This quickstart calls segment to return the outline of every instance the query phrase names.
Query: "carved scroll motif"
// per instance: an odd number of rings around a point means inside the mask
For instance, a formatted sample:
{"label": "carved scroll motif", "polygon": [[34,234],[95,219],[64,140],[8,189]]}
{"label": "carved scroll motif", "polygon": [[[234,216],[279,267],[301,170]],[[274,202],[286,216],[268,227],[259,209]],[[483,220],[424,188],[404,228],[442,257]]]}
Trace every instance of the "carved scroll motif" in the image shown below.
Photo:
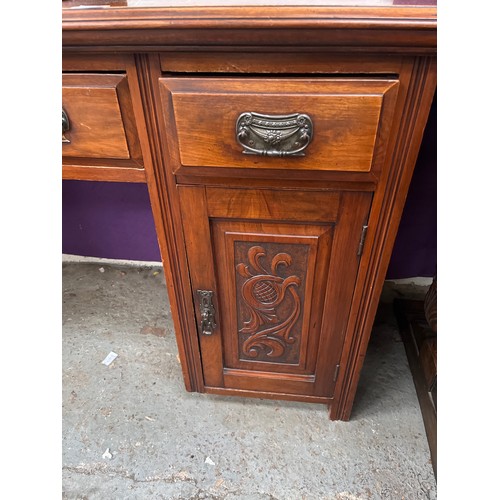
{"label": "carved scroll motif", "polygon": [[[291,276],[284,278],[277,275],[278,266],[283,265],[287,267],[292,263],[292,257],[286,253],[278,253],[271,260],[271,272],[266,271],[259,261],[266,256],[266,252],[261,246],[252,246],[248,251],[248,259],[250,267],[242,263],[237,265],[236,269],[240,276],[247,278],[241,289],[241,294],[249,314],[249,318],[238,332],[246,337],[242,346],[243,355],[254,358],[263,353],[270,358],[278,358],[284,354],[287,344],[295,343],[295,338],[291,336],[291,331],[299,317],[301,309],[300,300],[297,289],[301,282],[300,278],[296,276]],[[280,307],[288,296],[287,307]]]}

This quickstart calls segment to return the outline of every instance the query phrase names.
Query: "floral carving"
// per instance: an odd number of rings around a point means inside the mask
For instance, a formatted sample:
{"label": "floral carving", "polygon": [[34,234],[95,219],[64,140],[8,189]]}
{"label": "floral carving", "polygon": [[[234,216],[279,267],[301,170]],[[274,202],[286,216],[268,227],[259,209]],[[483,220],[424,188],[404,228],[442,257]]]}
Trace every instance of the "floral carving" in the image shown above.
{"label": "floral carving", "polygon": [[[241,293],[249,314],[249,318],[238,332],[247,337],[244,341],[242,347],[243,352],[247,357],[255,358],[261,353],[270,358],[278,358],[284,354],[287,344],[292,344],[296,340],[291,335],[291,330],[300,316],[300,299],[296,289],[302,281],[296,275],[283,278],[277,274],[279,265],[290,266],[293,257],[286,253],[278,253],[272,259],[270,272],[262,267],[261,260],[267,254],[261,246],[252,246],[248,251],[248,259],[250,266],[240,263],[235,267],[240,276],[247,278],[241,289]],[[286,297],[290,297],[286,307],[280,307],[284,302]],[[281,314],[285,318],[279,319],[278,309]]]}

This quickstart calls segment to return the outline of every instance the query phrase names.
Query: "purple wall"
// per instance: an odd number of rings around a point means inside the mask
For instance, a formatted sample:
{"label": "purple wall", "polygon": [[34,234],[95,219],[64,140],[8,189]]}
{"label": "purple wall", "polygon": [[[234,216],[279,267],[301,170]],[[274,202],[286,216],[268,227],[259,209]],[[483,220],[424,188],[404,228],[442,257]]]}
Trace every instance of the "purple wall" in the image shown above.
{"label": "purple wall", "polygon": [[62,253],[105,258],[153,261],[161,261],[146,184],[104,182],[70,181],[63,181],[62,192]]}
{"label": "purple wall", "polygon": [[387,274],[387,279],[399,279],[419,276],[424,277],[433,277],[437,272],[437,103],[435,97],[430,113],[428,122],[425,130],[419,155],[410,186]]}
{"label": "purple wall", "polygon": [[[75,181],[63,181],[62,192],[62,253],[105,258],[153,261],[161,261],[146,184]],[[434,103],[425,133],[421,150],[412,181],[387,275],[388,279],[407,278],[418,276],[432,277],[436,272],[436,103]]]}

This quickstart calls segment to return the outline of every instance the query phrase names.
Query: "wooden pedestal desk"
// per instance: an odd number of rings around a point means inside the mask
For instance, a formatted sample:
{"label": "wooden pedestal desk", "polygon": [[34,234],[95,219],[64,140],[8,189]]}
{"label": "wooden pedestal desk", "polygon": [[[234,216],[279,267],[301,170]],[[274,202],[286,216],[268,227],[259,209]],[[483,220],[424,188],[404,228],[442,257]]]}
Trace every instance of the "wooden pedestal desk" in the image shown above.
{"label": "wooden pedestal desk", "polygon": [[318,8],[301,1],[264,2],[249,0],[242,7],[233,2],[138,0],[67,0],[63,2],[63,178],[70,179],[147,182],[164,267],[186,390],[217,394],[282,399],[329,404],[330,418],[348,420],[391,252],[436,85],[436,6],[398,6],[391,0],[324,2]]}

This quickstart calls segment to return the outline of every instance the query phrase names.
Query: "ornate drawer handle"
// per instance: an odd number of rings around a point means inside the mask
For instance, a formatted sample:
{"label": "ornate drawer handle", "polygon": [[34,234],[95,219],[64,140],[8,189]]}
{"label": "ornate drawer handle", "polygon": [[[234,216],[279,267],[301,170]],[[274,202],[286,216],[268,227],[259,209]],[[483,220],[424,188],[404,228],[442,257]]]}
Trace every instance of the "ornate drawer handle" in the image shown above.
{"label": "ornate drawer handle", "polygon": [[286,115],[265,115],[253,112],[244,112],[238,118],[236,124],[236,135],[238,143],[243,146],[243,153],[277,157],[290,156],[304,156],[304,151],[311,141],[313,133],[313,126],[311,118],[306,114],[297,113]]}
{"label": "ornate drawer handle", "polygon": [[71,141],[65,137],[65,132],[68,132],[70,129],[70,123],[67,114],[63,108],[62,110],[62,142],[65,143],[70,143]]}

